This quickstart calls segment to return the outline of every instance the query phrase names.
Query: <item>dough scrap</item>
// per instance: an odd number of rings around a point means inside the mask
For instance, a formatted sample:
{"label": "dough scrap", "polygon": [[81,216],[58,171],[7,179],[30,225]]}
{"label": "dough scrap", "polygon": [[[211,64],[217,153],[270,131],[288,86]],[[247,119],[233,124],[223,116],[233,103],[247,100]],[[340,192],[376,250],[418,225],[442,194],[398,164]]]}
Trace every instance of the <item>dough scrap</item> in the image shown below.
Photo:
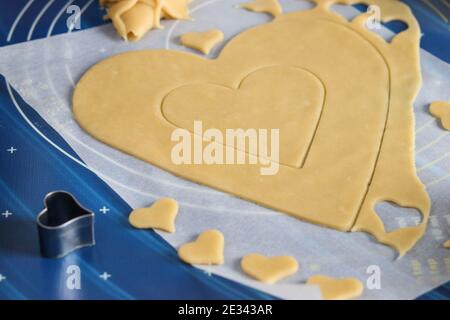
{"label": "dough scrap", "polygon": [[298,268],[298,264],[294,257],[288,256],[283,256],[267,257],[263,255],[255,253],[251,253],[242,258],[241,263],[241,267],[246,274],[260,281],[270,284],[275,283],[284,278],[297,272]]}
{"label": "dough scrap", "polygon": [[[412,248],[425,232],[430,209],[430,201],[424,186],[416,175],[414,156],[414,117],[412,105],[420,86],[419,40],[420,29],[409,8],[401,2],[388,0],[365,1],[380,7],[383,21],[398,19],[408,24],[408,28],[387,43],[378,35],[366,29],[365,24],[371,14],[363,13],[349,22],[328,8],[335,2],[353,4],[358,0],[317,0],[317,6],[312,9],[280,15],[272,22],[249,29],[239,34],[226,45],[217,59],[209,60],[189,53],[170,50],[146,50],[123,53],[102,61],[90,69],[77,84],[73,98],[74,117],[81,127],[100,141],[184,178],[218,189],[307,221],[343,231],[364,231],[373,235],[379,242],[392,246],[402,255]],[[177,96],[193,95],[193,90],[186,90],[185,86],[202,86],[209,89],[211,85],[237,90],[245,78],[257,72],[271,72],[271,68],[298,68],[310,73],[325,86],[325,100],[317,128],[311,138],[300,168],[290,165],[289,157],[284,158],[276,175],[261,176],[258,165],[220,165],[176,164],[171,161],[171,152],[174,144],[169,138],[181,121],[174,113],[167,119],[170,106],[163,101],[180,101]],[[378,201],[390,201],[402,206],[418,209],[424,217],[419,225],[386,232],[383,223],[373,209]],[[189,124],[200,117],[218,129],[223,125],[222,120],[216,113],[197,109],[195,114],[186,114]],[[280,119],[280,137],[290,122],[303,120],[287,116],[289,112],[281,112]],[[278,111],[273,111],[251,125],[264,129]],[[266,84],[260,93],[276,91],[273,81]],[[259,99],[256,95],[250,108],[257,110]],[[318,98],[312,92],[305,100]],[[301,80],[300,86],[307,86],[308,80]],[[283,96],[290,100],[292,92]]]}
{"label": "dough scrap", "polygon": [[349,278],[335,279],[327,276],[321,275],[316,275],[309,278],[308,279],[306,284],[311,285],[318,285],[321,291],[323,299],[328,300],[345,300],[354,298],[358,297],[362,294],[364,289],[362,282],[355,278]]}
{"label": "dough scrap", "polygon": [[107,12],[107,17],[111,20],[119,35],[125,40],[137,41],[152,28],[161,28],[160,20],[164,18],[173,19],[189,19],[189,14],[188,5],[191,0],[100,0],[100,6],[106,8]]}
{"label": "dough scrap", "polygon": [[224,263],[224,236],[220,231],[212,229],[202,232],[195,241],[182,245],[178,250],[178,254],[181,260],[189,264],[210,265],[220,265]]}
{"label": "dough scrap", "polygon": [[180,39],[181,44],[185,46],[199,51],[207,55],[217,44],[223,41],[224,37],[223,32],[217,29],[212,29],[205,32],[189,32],[182,35]]}
{"label": "dough scrap", "polygon": [[255,0],[248,3],[242,4],[241,7],[248,10],[256,12],[262,12],[270,14],[274,17],[276,17],[282,14],[282,8],[278,1],[279,0]]}
{"label": "dough scrap", "polygon": [[448,240],[444,243],[444,247],[448,249],[450,249],[450,239]]}
{"label": "dough scrap", "polygon": [[133,210],[129,216],[129,221],[132,226],[139,229],[149,229],[147,228],[157,229],[171,233],[175,232],[175,219],[178,213],[178,205],[177,201],[171,198],[161,198],[154,202],[150,207],[146,208],[141,208]]}
{"label": "dough scrap", "polygon": [[432,115],[440,120],[443,127],[445,129],[450,131],[450,102],[438,101],[437,102],[433,102],[430,106],[429,110]]}

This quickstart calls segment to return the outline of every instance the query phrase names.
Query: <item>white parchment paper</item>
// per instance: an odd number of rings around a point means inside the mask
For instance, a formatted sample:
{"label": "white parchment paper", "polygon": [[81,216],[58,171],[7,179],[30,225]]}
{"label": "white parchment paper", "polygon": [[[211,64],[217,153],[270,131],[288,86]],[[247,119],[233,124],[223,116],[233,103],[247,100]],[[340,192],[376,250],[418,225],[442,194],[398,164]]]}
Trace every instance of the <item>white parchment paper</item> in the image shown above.
{"label": "white parchment paper", "polygon": [[[320,297],[317,288],[301,285],[309,276],[319,273],[337,277],[355,276],[365,283],[372,283],[371,272],[380,270],[380,288],[368,286],[362,298],[411,299],[449,280],[450,270],[450,251],[443,248],[442,243],[449,238],[450,220],[450,137],[427,112],[429,102],[450,99],[450,66],[422,50],[423,87],[415,103],[416,125],[416,160],[420,177],[427,186],[433,205],[429,227],[424,237],[410,253],[398,261],[393,250],[376,242],[365,233],[343,233],[300,221],[283,214],[179,178],[100,143],[81,130],[73,119],[71,112],[71,96],[74,84],[89,67],[109,56],[129,50],[160,48],[191,51],[177,44],[179,35],[189,31],[203,31],[213,28],[222,29],[227,40],[249,27],[270,21],[269,15],[249,12],[236,7],[245,0],[194,0],[191,6],[194,22],[164,21],[164,30],[153,30],[138,43],[126,43],[118,38],[111,24],[77,32],[0,48],[0,71],[25,100],[52,126],[61,134],[83,160],[88,168],[96,173],[133,207],[147,206],[157,198],[169,196],[179,200],[181,210],[177,220],[177,232],[173,234],[160,233],[174,247],[194,239],[199,232],[211,228],[218,228],[224,233],[226,241],[226,264],[218,267],[208,267],[210,271],[287,299]],[[300,263],[300,272],[274,286],[261,285],[242,274],[239,265],[241,257],[250,252],[258,252],[268,255],[290,254],[296,257]],[[417,223],[421,218],[416,211],[398,208],[388,204],[381,204],[376,208],[389,230]],[[285,12],[312,7],[308,2],[296,0],[282,0]],[[337,10],[350,18],[358,12],[350,7],[339,6]],[[224,45],[214,49],[209,58],[216,57]],[[391,33],[383,30],[385,37]]]}

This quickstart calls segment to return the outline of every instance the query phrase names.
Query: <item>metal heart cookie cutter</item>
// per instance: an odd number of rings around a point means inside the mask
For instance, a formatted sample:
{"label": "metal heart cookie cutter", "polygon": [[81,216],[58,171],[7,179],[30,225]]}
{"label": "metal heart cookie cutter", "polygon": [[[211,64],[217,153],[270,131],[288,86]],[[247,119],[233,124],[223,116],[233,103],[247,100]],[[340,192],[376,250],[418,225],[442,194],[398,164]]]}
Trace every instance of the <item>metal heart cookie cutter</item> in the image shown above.
{"label": "metal heart cookie cutter", "polygon": [[41,254],[46,257],[53,258],[59,258],[64,256],[73,251],[83,247],[95,245],[94,228],[94,213],[84,208],[70,193],[63,191],[56,191],[50,193],[45,196],[44,201],[45,209],[39,213],[36,219],[38,228],[40,248]]}

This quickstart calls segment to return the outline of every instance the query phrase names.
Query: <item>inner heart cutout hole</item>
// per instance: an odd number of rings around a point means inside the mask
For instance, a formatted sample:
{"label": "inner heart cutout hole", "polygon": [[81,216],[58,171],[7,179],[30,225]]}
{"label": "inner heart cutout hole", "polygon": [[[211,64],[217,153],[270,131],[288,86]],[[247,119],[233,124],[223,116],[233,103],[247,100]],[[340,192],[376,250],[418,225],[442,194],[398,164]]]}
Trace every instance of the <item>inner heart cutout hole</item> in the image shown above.
{"label": "inner heart cutout hole", "polygon": [[411,227],[419,225],[422,221],[422,216],[419,210],[413,208],[403,207],[389,201],[384,201],[376,204],[375,209],[376,213],[383,222],[386,232],[390,232],[399,229],[407,227]]}

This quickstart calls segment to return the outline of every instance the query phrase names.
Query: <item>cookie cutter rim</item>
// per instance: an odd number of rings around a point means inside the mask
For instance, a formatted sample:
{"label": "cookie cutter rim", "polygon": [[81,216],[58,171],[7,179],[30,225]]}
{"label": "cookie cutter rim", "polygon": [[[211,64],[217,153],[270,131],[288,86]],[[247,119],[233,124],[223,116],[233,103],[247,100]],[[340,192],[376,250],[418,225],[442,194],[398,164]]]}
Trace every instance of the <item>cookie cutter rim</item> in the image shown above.
{"label": "cookie cutter rim", "polygon": [[[41,255],[48,258],[61,258],[81,248],[95,246],[96,243],[95,238],[95,230],[94,226],[95,218],[95,214],[90,210],[81,205],[77,198],[69,192],[62,190],[56,190],[50,192],[45,195],[43,200],[44,208],[42,211],[40,211],[36,217],[36,221],[38,228],[42,228],[44,230],[58,230],[63,229],[83,219],[90,218],[92,219],[91,226],[90,225],[91,233],[91,241],[73,247],[69,250],[63,252],[55,256],[48,256],[43,253],[42,242],[41,240],[42,236],[39,230],[39,242]],[[84,213],[74,218],[70,219],[59,225],[53,226],[47,225],[41,222],[41,219],[44,214],[48,212],[48,199],[56,194],[65,194],[73,201],[75,205],[79,207]]]}

